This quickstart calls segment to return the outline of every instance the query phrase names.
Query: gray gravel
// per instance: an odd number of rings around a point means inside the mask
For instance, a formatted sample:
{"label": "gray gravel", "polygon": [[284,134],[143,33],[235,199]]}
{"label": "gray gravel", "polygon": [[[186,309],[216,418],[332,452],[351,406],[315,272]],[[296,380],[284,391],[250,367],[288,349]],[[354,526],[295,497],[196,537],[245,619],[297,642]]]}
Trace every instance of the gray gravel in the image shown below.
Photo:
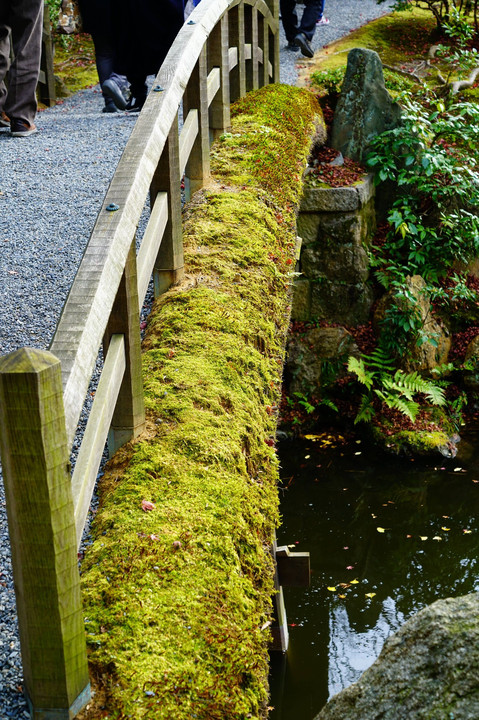
{"label": "gray gravel", "polygon": [[[123,113],[103,114],[100,90],[96,87],[81,92],[52,108],[38,114],[37,123],[40,132],[28,138],[11,138],[5,130],[0,133],[0,356],[21,347],[47,348],[51,342],[58,318],[110,180],[136,119]],[[3,487],[0,481],[0,720],[29,718],[22,692],[22,674]],[[353,29],[386,12],[388,4],[377,6],[375,0],[326,0],[325,14],[330,20],[330,25],[318,27],[312,46],[317,49],[343,36]],[[297,80],[296,63],[301,61],[301,55],[284,49],[285,39],[282,31],[280,57],[282,82],[295,84]]]}

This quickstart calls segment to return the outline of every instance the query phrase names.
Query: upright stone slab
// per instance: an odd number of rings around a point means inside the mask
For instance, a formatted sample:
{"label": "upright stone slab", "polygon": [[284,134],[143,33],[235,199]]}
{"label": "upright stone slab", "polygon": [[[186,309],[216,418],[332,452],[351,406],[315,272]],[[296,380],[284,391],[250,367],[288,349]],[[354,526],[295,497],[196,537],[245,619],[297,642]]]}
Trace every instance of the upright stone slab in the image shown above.
{"label": "upright stone slab", "polygon": [[375,51],[361,48],[355,48],[349,52],[346,74],[334,116],[331,138],[331,145],[345,156],[360,162],[364,160],[367,154],[372,140],[379,134],[398,125],[400,121],[400,106],[392,100],[385,87],[381,60]]}

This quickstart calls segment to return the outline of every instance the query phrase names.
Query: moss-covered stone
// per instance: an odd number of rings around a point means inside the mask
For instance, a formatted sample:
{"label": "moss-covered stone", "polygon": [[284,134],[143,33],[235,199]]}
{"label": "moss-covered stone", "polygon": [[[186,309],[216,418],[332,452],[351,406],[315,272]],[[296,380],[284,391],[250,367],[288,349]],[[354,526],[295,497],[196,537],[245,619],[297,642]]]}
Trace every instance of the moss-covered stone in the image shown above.
{"label": "moss-covered stone", "polygon": [[158,299],[150,315],[144,347],[144,370],[148,431],[136,444],[120,450],[110,462],[100,485],[100,506],[94,525],[94,541],[81,566],[91,670],[96,680],[97,704],[91,708],[89,718],[98,718],[103,704],[109,717],[221,720],[262,717],[266,715],[269,635],[266,629],[271,610],[273,567],[270,550],[278,520],[277,463],[273,445],[276,421],[274,407],[279,400],[295,253],[295,215],[302,189],[301,178],[319,110],[311,94],[288,86],[274,86],[250,94],[236,105],[231,130],[213,147],[213,184],[195,196],[185,211],[184,227],[186,280]]}

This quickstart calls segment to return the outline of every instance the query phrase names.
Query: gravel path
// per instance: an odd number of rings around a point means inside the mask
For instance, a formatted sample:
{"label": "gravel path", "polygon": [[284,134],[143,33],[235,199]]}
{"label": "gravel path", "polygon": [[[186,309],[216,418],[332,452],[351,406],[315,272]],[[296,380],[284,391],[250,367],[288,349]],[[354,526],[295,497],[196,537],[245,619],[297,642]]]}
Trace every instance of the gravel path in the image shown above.
{"label": "gravel path", "polygon": [[[27,139],[11,138],[5,130],[0,133],[0,356],[23,346],[46,348],[51,342],[58,318],[110,180],[136,119],[123,113],[111,115],[101,113],[102,101],[97,87],[79,93],[53,108],[41,112],[37,119],[39,133]],[[3,487],[0,481],[0,720],[29,718],[22,692],[22,674]],[[331,24],[318,27],[313,43],[314,50],[335,40],[362,24],[385,13],[392,1],[378,6],[374,0],[326,0],[325,13]],[[282,82],[293,84],[297,81],[296,64],[302,55],[284,49],[285,39],[282,32],[280,57]]]}

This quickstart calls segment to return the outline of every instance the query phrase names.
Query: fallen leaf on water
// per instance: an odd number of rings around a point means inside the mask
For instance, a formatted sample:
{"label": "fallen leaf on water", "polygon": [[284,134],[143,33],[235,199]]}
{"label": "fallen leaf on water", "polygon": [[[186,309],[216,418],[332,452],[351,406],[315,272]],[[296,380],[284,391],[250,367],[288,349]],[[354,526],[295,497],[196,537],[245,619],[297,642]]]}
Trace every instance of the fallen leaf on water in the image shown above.
{"label": "fallen leaf on water", "polygon": [[466,534],[471,534],[472,532],[471,530],[467,529],[463,529],[463,533]]}
{"label": "fallen leaf on water", "polygon": [[407,534],[406,537],[406,538],[410,538],[413,536],[411,534]]}
{"label": "fallen leaf on water", "polygon": [[150,501],[143,499],[141,505],[143,511],[147,512],[155,509],[155,504]]}
{"label": "fallen leaf on water", "polygon": [[346,567],[347,570],[351,570],[354,569],[354,566],[350,566],[352,565]]}
{"label": "fallen leaf on water", "polygon": [[328,586],[327,589],[329,591],[334,592],[336,591],[336,587],[334,586]]}
{"label": "fallen leaf on water", "polygon": [[351,585],[355,584],[359,584],[359,580],[355,579],[351,581],[350,582]]}
{"label": "fallen leaf on water", "polygon": [[342,599],[346,598],[346,595],[342,594],[339,594],[338,597]]}
{"label": "fallen leaf on water", "polygon": [[377,593],[366,593],[365,596],[369,598],[373,598],[376,594]]}
{"label": "fallen leaf on water", "polygon": [[459,467],[455,468],[454,467],[454,472],[459,472],[463,471],[463,468]]}
{"label": "fallen leaf on water", "polygon": [[435,536],[431,539],[438,541],[441,541],[442,539],[443,538],[439,536]]}
{"label": "fallen leaf on water", "polygon": [[479,484],[479,480],[473,479],[472,478],[472,482],[477,484],[478,482]]}
{"label": "fallen leaf on water", "polygon": [[420,536],[420,538],[422,541],[426,541],[428,538],[428,536]]}
{"label": "fallen leaf on water", "polygon": [[385,531],[385,529],[381,527],[377,527],[376,530],[377,528],[377,532],[382,533],[386,532]]}
{"label": "fallen leaf on water", "polygon": [[447,527],[441,527],[442,530],[447,532],[448,531],[451,529]]}
{"label": "fallen leaf on water", "polygon": [[355,451],[354,455],[357,456],[362,454],[362,452],[360,451],[356,452]]}

